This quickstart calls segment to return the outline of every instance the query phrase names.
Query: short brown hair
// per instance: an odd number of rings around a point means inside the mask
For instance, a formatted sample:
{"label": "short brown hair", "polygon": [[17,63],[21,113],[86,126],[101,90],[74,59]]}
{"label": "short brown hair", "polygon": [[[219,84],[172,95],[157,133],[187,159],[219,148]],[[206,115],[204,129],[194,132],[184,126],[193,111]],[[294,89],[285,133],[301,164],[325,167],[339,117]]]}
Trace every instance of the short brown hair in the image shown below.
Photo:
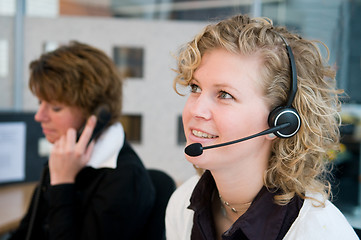
{"label": "short brown hair", "polygon": [[30,64],[30,76],[29,87],[32,93],[42,100],[50,102],[54,101],[71,106],[80,107],[83,111],[86,118],[90,116],[100,105],[104,105],[109,109],[112,116],[110,124],[119,120],[121,114],[122,100],[122,79],[118,70],[113,61],[102,51],[89,45],[75,41],[71,41],[68,45],[64,45],[53,51],[42,54],[39,59],[34,60]]}

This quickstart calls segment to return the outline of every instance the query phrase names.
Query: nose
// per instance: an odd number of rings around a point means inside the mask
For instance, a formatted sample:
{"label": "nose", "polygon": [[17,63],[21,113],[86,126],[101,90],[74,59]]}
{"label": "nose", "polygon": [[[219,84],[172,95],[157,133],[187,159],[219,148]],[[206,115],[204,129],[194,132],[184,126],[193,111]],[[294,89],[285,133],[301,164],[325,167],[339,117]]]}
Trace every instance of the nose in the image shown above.
{"label": "nose", "polygon": [[212,114],[211,108],[212,104],[212,101],[208,98],[206,94],[200,94],[199,96],[194,99],[192,99],[192,101],[190,105],[190,111],[193,117],[201,119],[209,120],[211,118]]}
{"label": "nose", "polygon": [[37,111],[34,117],[35,121],[39,122],[43,122],[47,120],[48,118],[48,108],[44,102],[41,102],[39,106]]}

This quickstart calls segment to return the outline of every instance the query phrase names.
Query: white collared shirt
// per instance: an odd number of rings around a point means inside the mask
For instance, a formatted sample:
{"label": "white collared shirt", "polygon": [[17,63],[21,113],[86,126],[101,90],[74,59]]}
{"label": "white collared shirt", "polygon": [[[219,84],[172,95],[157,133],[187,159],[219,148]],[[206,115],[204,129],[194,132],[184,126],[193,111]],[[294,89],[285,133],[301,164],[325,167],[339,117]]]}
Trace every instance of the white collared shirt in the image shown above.
{"label": "white collared shirt", "polygon": [[[349,223],[343,215],[329,200],[325,200],[325,207],[316,207],[317,203],[310,199],[305,199],[303,205],[300,210],[299,215],[294,222],[284,238],[284,240],[319,240],[323,239],[332,240],[338,240],[342,239],[349,240],[355,240],[359,239]],[[191,233],[193,225],[193,221],[194,211],[187,208],[190,204],[189,200],[192,194],[194,188],[198,182],[199,176],[195,175],[183,184],[174,192],[169,201],[166,212],[166,233],[167,239],[174,240],[189,240],[191,237]],[[322,195],[321,194],[307,194],[307,196],[311,196],[323,202]]]}
{"label": "white collared shirt", "polygon": [[117,158],[120,151],[124,144],[124,140],[125,136],[123,126],[118,122],[107,128],[100,136],[97,140],[94,147],[93,152],[89,161],[86,165],[96,169],[101,168],[116,168],[117,164]]}

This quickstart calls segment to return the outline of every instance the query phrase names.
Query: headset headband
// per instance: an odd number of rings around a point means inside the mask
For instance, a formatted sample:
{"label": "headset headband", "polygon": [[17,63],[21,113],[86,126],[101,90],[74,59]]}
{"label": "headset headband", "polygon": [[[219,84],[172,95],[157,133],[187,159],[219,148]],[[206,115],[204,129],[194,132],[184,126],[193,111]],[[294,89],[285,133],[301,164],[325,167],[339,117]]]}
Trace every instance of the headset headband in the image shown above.
{"label": "headset headband", "polygon": [[288,56],[290,64],[290,70],[291,74],[290,79],[290,88],[288,96],[288,101],[287,99],[286,107],[291,107],[295,97],[295,95],[297,91],[297,75],[294,57],[292,50],[285,38],[280,34],[278,32],[272,31],[275,33],[282,39],[286,46]]}

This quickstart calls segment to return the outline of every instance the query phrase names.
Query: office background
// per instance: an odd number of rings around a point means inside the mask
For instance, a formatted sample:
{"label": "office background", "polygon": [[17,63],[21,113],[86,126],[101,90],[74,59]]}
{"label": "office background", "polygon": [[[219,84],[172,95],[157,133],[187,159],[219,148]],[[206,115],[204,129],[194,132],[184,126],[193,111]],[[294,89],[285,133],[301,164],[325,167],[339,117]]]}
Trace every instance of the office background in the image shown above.
{"label": "office background", "polygon": [[[171,69],[175,66],[174,56],[181,45],[189,40],[208,23],[239,13],[269,17],[277,25],[283,25],[307,38],[323,41],[330,48],[330,64],[337,69],[338,87],[346,90],[342,114],[342,152],[335,155],[335,176],[334,183],[335,203],[350,218],[361,215],[361,160],[360,151],[361,143],[361,34],[361,0],[356,0],[0,0],[0,122],[22,121],[27,123],[26,148],[24,171],[26,176],[22,181],[35,181],[40,174],[40,169],[49,149],[31,117],[37,109],[37,99],[32,96],[27,86],[29,62],[43,53],[71,40],[76,40],[96,46],[105,51],[116,63],[126,78],[124,90],[123,123],[128,137],[148,168],[160,169],[168,173],[180,184],[195,173],[194,169],[184,158],[183,151],[185,142],[182,130],[181,113],[186,98],[177,95],[172,88],[174,73]],[[0,159],[0,164],[5,163],[7,159]],[[361,225],[360,221],[351,222]],[[2,185],[11,184],[4,181]]]}

